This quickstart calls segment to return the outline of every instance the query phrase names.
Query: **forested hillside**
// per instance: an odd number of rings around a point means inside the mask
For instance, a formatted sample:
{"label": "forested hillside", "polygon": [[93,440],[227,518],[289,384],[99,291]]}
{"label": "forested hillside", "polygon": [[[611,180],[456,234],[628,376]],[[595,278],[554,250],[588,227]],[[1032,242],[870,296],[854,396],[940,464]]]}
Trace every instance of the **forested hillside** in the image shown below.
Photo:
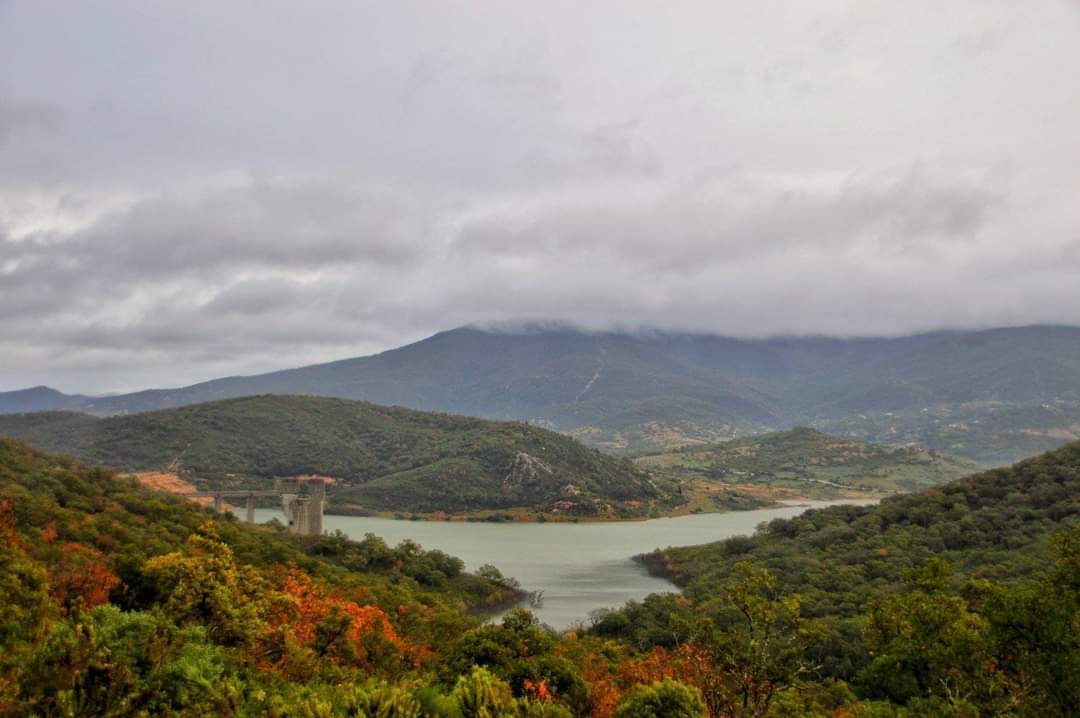
{"label": "forested hillside", "polygon": [[775,490],[791,490],[812,498],[834,498],[859,492],[874,493],[910,492],[936,485],[976,472],[979,467],[973,462],[918,448],[882,446],[826,434],[807,428],[798,428],[784,432],[776,432],[707,445],[697,445],[662,453],[644,455],[634,460],[638,465],[655,473],[665,473],[684,480],[743,486],[760,486]]}
{"label": "forested hillside", "polygon": [[0,416],[0,434],[19,438],[44,449],[67,453],[88,462],[126,471],[173,470],[202,488],[266,487],[273,477],[315,473],[335,478],[329,494],[333,504],[356,504],[366,509],[415,512],[461,512],[516,508],[573,515],[645,515],[655,505],[667,507],[678,501],[678,494],[626,460],[607,456],[566,436],[517,422],[498,422],[327,398],[279,396],[262,396],[188,406],[164,411],[104,418],[69,412]]}
{"label": "forested hillside", "polygon": [[694,334],[597,332],[536,326],[499,329],[460,328],[381,354],[248,377],[228,377],[186,387],[95,398],[59,395],[43,388],[0,395],[0,413],[36,409],[75,408],[101,415],[150,411],[220,399],[269,393],[321,395],[489,418],[538,421],[611,451],[655,450],[802,425],[879,443],[914,444],[989,464],[1007,463],[1056,447],[1080,435],[1080,328],[1042,326],[934,333],[894,338],[799,337],[753,340]]}
{"label": "forested hillside", "polygon": [[1080,520],[1080,441],[1058,450],[1004,469],[996,469],[918,493],[887,498],[872,506],[840,506],[810,511],[794,519],[773,521],[755,536],[701,546],[664,549],[646,557],[649,565],[684,586],[688,596],[704,599],[740,560],[748,560],[775,573],[782,584],[800,593],[809,615],[851,615],[864,609],[870,597],[888,591],[899,582],[904,572],[934,557],[948,559],[964,576],[995,579],[1034,575],[1044,568],[1049,535]]}
{"label": "forested hillside", "polygon": [[491,580],[463,573],[459,559],[406,543],[394,549],[373,536],[358,544],[337,536],[298,538],[279,527],[253,527],[200,508],[181,499],[145,491],[134,482],[101,469],[87,469],[66,458],[42,454],[14,441],[0,439],[0,704],[2,715],[169,715],[175,711],[194,716],[234,714],[247,702],[252,714],[302,715],[280,711],[305,693],[290,679],[309,674],[316,684],[369,670],[396,676],[427,663],[454,633],[476,625],[463,611],[514,599],[514,590]]}
{"label": "forested hillside", "polygon": [[[773,603],[760,605],[757,617],[764,638],[781,643],[761,656],[792,678],[797,668],[817,671],[819,677],[845,681],[864,699],[886,699],[911,711],[864,714],[918,716],[1073,715],[1080,694],[1080,556],[1080,446],[1079,442],[1009,468],[990,471],[917,494],[891,497],[872,507],[841,506],[810,511],[791,520],[773,520],[751,537],[739,537],[708,545],[662,549],[641,558],[652,572],[670,577],[684,588],[684,597],[656,596],[595,618],[593,633],[630,640],[634,645],[674,647],[693,638],[692,625],[706,615],[721,626],[737,619],[721,610],[716,598],[732,591],[734,577],[752,575]],[[785,652],[803,641],[803,663],[792,662]]]}
{"label": "forested hillside", "polygon": [[514,583],[489,566],[473,577],[451,556],[405,543],[393,549],[374,536],[356,543],[339,536],[297,538],[280,527],[253,527],[166,495],[152,494],[129,480],[0,438],[0,715],[110,715],[470,718],[726,718],[998,716],[1071,716],[1080,697],[1080,529],[1076,528],[1080,446],[914,497],[893,498],[877,509],[833,509],[770,525],[760,536],[671,553],[671,568],[687,585],[687,598],[667,594],[593,617],[592,628],[555,636],[520,608],[484,627],[462,611],[515,597]]}

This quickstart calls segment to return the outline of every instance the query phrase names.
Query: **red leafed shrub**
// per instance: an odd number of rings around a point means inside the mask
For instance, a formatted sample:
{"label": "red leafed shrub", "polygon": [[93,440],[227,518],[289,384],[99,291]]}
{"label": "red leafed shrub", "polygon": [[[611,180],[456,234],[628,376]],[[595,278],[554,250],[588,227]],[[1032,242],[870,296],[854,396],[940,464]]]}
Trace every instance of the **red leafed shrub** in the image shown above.
{"label": "red leafed shrub", "polygon": [[295,673],[312,658],[370,669],[378,665],[383,667],[411,665],[416,666],[431,653],[424,648],[412,645],[397,633],[385,612],[377,606],[360,604],[329,592],[305,573],[294,569],[283,578],[281,590],[286,599],[269,616],[269,633],[283,641],[286,648],[259,662],[263,668],[285,674]]}
{"label": "red leafed shrub", "polygon": [[108,602],[110,590],[119,583],[119,579],[106,566],[103,555],[99,551],[76,542],[69,542],[64,544],[57,560],[50,569],[50,594],[67,613],[79,602],[83,608],[91,608]]}

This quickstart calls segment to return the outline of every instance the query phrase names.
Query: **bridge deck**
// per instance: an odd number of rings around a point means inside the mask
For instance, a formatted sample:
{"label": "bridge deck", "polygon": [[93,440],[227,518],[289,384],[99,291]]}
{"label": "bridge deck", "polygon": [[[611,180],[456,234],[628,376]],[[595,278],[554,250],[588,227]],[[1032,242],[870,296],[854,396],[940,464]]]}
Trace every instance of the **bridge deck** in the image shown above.
{"label": "bridge deck", "polygon": [[282,493],[278,491],[264,491],[205,491],[181,493],[177,495],[188,497],[213,497],[234,498],[244,498],[254,496],[278,496]]}

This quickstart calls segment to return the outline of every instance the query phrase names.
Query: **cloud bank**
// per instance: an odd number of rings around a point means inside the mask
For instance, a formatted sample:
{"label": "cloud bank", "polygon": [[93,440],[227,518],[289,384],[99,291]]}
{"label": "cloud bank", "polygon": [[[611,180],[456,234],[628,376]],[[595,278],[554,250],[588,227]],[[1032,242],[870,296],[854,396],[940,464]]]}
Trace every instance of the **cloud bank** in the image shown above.
{"label": "cloud bank", "polygon": [[939,3],[687,3],[676,11],[649,4],[548,4],[534,8],[440,4],[269,3],[256,14],[248,4],[6,3],[0,13],[0,390],[38,383],[91,392],[180,384],[224,374],[259,371],[381,350],[463,323],[532,320],[571,322],[590,328],[655,328],[755,336],[782,334],[897,334],[928,329],[1034,323],[1080,324],[1080,146],[1072,119],[1080,115],[1080,16],[1069,3],[968,0],[942,10]]}

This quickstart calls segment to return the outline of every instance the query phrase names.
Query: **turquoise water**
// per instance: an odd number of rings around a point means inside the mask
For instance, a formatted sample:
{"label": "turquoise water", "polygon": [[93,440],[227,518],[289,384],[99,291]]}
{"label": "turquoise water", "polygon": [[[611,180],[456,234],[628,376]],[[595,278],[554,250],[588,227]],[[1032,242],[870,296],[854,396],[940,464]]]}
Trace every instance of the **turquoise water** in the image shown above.
{"label": "turquoise water", "polygon": [[[324,527],[327,531],[340,530],[352,538],[361,539],[367,533],[374,533],[393,545],[409,538],[429,549],[438,549],[465,560],[468,571],[490,562],[506,575],[515,577],[526,591],[543,591],[543,604],[533,610],[542,621],[560,630],[586,620],[594,609],[620,607],[628,600],[638,600],[651,593],[678,590],[671,582],[650,576],[630,557],[661,547],[700,544],[754,531],[756,525],[779,517],[790,518],[811,507],[828,505],[832,502],[808,502],[803,505],[773,509],[687,516],[636,522],[600,523],[501,523],[409,521],[369,517],[325,516]],[[262,522],[283,516],[270,508],[256,511],[256,520]]]}

